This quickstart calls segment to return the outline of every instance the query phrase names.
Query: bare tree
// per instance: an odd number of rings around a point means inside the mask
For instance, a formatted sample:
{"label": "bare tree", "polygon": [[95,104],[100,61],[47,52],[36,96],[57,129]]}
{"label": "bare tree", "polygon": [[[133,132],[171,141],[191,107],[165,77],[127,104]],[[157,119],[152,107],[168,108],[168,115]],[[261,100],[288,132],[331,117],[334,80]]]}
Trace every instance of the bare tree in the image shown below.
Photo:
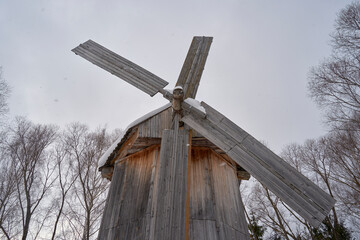
{"label": "bare tree", "polygon": [[[20,227],[22,234],[22,239],[27,239],[29,234],[31,238],[36,238],[42,229],[50,213],[50,209],[41,207],[41,205],[49,192],[54,180],[54,170],[48,157],[47,149],[51,143],[56,139],[56,127],[48,125],[37,125],[32,123],[24,118],[17,118],[15,122],[15,126],[9,130],[9,135],[3,146],[5,150],[6,158],[8,162],[8,174],[4,176],[6,180],[7,189],[11,189],[10,193],[11,197],[8,205],[8,209],[17,209],[12,216],[12,222],[21,222]],[[10,230],[6,226],[2,225],[3,231],[5,236],[9,237],[10,233],[4,233]],[[19,226],[16,226],[16,231],[19,231]],[[35,214],[38,217],[34,218]],[[13,187],[15,184],[15,191]]]}
{"label": "bare tree", "polygon": [[[359,221],[360,195],[360,107],[360,2],[354,2],[339,12],[335,25],[335,32],[331,35],[333,51],[332,55],[321,64],[311,70],[309,77],[309,86],[310,95],[326,113],[327,122],[331,128],[331,132],[325,136],[315,140],[308,140],[303,145],[293,144],[286,147],[281,156],[303,174],[310,178],[337,200],[337,204],[333,207],[331,215],[327,217],[318,230],[313,228],[266,189],[259,184],[255,184],[249,195],[250,200],[247,205],[260,221],[278,237],[289,239],[350,239],[350,234],[343,221],[349,222],[350,215],[354,220],[349,226],[360,229]],[[296,230],[294,226],[302,226]]]}
{"label": "bare tree", "polygon": [[66,215],[68,226],[72,231],[72,235],[79,239],[94,239],[98,230],[106,198],[107,188],[108,181],[102,178],[98,171],[98,161],[102,155],[112,143],[113,138],[107,133],[105,128],[99,129],[91,132],[85,124],[74,123],[68,126],[63,136],[63,141],[66,147],[67,156],[72,163],[69,169],[77,176],[76,180],[72,187],[71,197],[67,199],[67,208]]}
{"label": "bare tree", "polygon": [[[326,164],[328,169],[330,167],[334,169],[327,174],[324,166],[321,172],[336,186],[328,188],[334,192],[332,194],[339,200],[337,205],[341,205],[341,212],[347,213],[347,219],[353,216],[353,221],[352,226],[357,226],[360,230],[360,189],[359,185],[360,179],[360,96],[360,2],[353,2],[339,12],[335,24],[335,30],[331,35],[333,52],[331,56],[320,65],[312,69],[310,73],[309,91],[314,100],[325,110],[328,122],[331,128],[331,132],[321,140],[315,140],[316,144],[326,149]],[[336,216],[334,212],[334,218],[336,222]]]}
{"label": "bare tree", "polygon": [[[252,180],[248,185],[252,186],[248,189],[244,189],[247,187],[242,186],[242,195],[247,197],[243,199],[246,210],[245,213],[248,219],[248,222],[252,222],[250,217],[248,213],[250,212],[252,217],[258,221],[260,225],[266,227],[265,239],[272,238],[280,237],[287,240],[294,239],[299,239],[303,236],[305,236],[301,228],[296,227],[294,226],[299,226],[298,218],[297,220],[292,214],[296,214],[289,210],[289,209],[278,197],[273,194],[264,186],[256,180]],[[255,229],[250,229],[251,235],[255,235],[254,233]],[[299,218],[298,215],[294,215]],[[250,227],[254,227],[251,224]]]}
{"label": "bare tree", "polygon": [[[54,222],[52,231],[52,235],[51,239],[55,239],[57,235],[58,226],[62,227],[61,222],[61,218],[63,217],[63,213],[66,207],[66,201],[76,180],[77,180],[78,173],[70,170],[73,169],[71,160],[68,156],[68,152],[66,150],[67,146],[60,139],[57,143],[53,150],[53,157],[56,163],[57,179],[55,186],[58,190],[56,193],[57,197],[53,199],[54,206],[56,210],[55,211]],[[60,234],[66,233],[66,229],[62,228]]]}
{"label": "bare tree", "polygon": [[[315,178],[318,185],[323,186],[323,189],[327,191],[335,199],[335,192],[334,194],[335,187],[335,183],[331,180],[335,177],[333,175],[336,170],[334,169],[333,162],[330,157],[328,150],[329,138],[323,137],[316,140],[310,140],[306,141],[302,149],[301,161],[309,170],[312,174],[313,178]],[[333,206],[332,213],[333,211],[334,229],[339,223],[336,208]]]}
{"label": "bare tree", "polygon": [[0,159],[0,228],[4,236],[8,239],[12,239],[19,234],[17,227],[19,223],[18,218],[16,218],[18,206],[17,202],[16,193],[16,172],[14,164],[10,161],[7,161],[8,159],[5,154],[5,150],[3,146],[1,146],[0,153],[1,154]]}
{"label": "bare tree", "polygon": [[360,229],[360,138],[358,130],[353,132],[354,126],[350,126],[347,131],[340,131],[329,134],[328,139],[328,145],[327,145],[329,157],[335,169],[331,177],[333,181],[337,183],[337,187],[335,193],[341,205],[342,211],[347,214],[348,219],[352,217],[352,225]]}
{"label": "bare tree", "polygon": [[335,32],[331,35],[332,39],[333,54],[320,65],[312,69],[309,76],[310,81],[308,86],[311,97],[327,112],[328,122],[338,129],[343,124],[347,122],[359,121],[360,117],[360,27],[360,2],[354,2],[346,7],[345,9],[341,10],[335,24]]}
{"label": "bare tree", "polygon": [[359,56],[360,52],[360,39],[358,34],[360,30],[360,6],[359,2],[354,2],[342,10],[339,13],[335,23],[335,31],[332,35],[332,45],[336,51],[343,55],[350,55],[354,57]]}
{"label": "bare tree", "polygon": [[71,124],[61,135],[57,135],[57,127],[49,125],[34,124],[26,119],[18,117],[14,124],[1,134],[0,139],[0,238],[11,239],[36,239],[40,238],[63,239],[94,239],[98,230],[107,192],[107,180],[103,180],[98,170],[98,160],[105,151],[122,131],[116,130],[111,134],[107,134],[105,127],[91,132],[86,125],[78,123]]}
{"label": "bare tree", "polygon": [[7,100],[10,94],[10,88],[7,82],[3,79],[2,74],[2,69],[0,66],[0,120],[8,111],[8,105]]}
{"label": "bare tree", "polygon": [[[335,150],[333,133],[315,140],[308,140],[302,145],[293,144],[286,147],[281,155],[291,164],[301,163],[297,165],[303,170],[300,170],[338,201],[332,210],[332,214],[325,219],[319,230],[312,228],[300,218],[298,220],[307,228],[308,232],[313,239],[318,239],[326,236],[332,239],[349,239],[350,235],[348,229],[344,226],[344,221],[349,219],[349,215],[345,213],[344,209],[341,203],[341,199],[342,191],[348,191],[349,187],[343,184],[338,176],[341,171],[337,157],[343,157],[342,153]],[[346,165],[340,164],[342,168]]]}
{"label": "bare tree", "polygon": [[[333,133],[326,137],[322,137],[316,140],[308,140],[303,145],[295,144],[287,145],[281,154],[282,158],[291,164],[300,172],[305,175],[339,201],[332,210],[332,214],[326,218],[318,230],[312,227],[284,203],[258,182],[253,183],[251,191],[247,190],[247,198],[244,202],[249,212],[253,213],[256,219],[268,229],[267,234],[277,239],[322,239],[326,238],[333,239],[349,239],[350,235],[348,230],[344,225],[344,220],[348,220],[350,214],[346,214],[340,200],[341,198],[345,198],[351,205],[355,215],[359,206],[359,201],[356,197],[357,192],[351,191],[353,189],[342,182],[345,182],[354,187],[354,177],[360,166],[345,165],[341,163],[342,167],[347,166],[343,171],[337,164],[341,162],[335,158],[345,157],[344,150],[336,141],[334,143]],[[349,150],[353,151],[355,147],[342,139],[341,144],[347,145]],[[353,172],[350,173],[348,168],[351,168]],[[341,151],[337,150],[336,147],[340,147]],[[352,196],[349,199],[348,195]]]}
{"label": "bare tree", "polygon": [[2,129],[3,126],[2,121],[3,116],[7,113],[8,109],[7,99],[8,99],[10,93],[10,89],[7,83],[2,76],[2,69],[0,66],[0,227],[1,231],[7,239],[11,239],[13,237],[11,233],[17,224],[14,220],[14,216],[16,211],[16,201],[14,197],[14,193],[16,192],[15,183],[15,175],[14,166],[12,162],[7,161],[6,154],[6,149],[4,144],[6,140],[7,136],[6,129]]}

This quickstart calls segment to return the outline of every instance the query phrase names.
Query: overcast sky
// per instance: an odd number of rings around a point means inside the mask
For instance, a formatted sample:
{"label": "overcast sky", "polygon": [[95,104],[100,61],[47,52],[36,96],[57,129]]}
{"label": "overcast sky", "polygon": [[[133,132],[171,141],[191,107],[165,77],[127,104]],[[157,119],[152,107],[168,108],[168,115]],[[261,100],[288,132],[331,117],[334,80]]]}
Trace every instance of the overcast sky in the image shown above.
{"label": "overcast sky", "polygon": [[178,76],[193,36],[214,36],[213,41],[198,92],[197,99],[207,102],[258,139],[264,141],[277,153],[287,144],[321,136],[326,132],[322,122],[320,111],[308,96],[307,85],[309,69],[331,54],[329,35],[333,30],[336,13],[352,1],[325,0],[319,1],[242,0],[200,1],[136,1],[94,0],[32,1],[2,0],[0,4],[0,65],[3,69],[3,76],[13,88],[10,100],[10,116],[23,115],[38,123],[53,123],[61,126],[76,121],[86,123],[93,128],[107,124],[110,129],[123,128],[146,113],[167,103],[160,95],[152,98],[141,91],[72,53],[71,49],[91,38],[95,41],[152,72],[171,83],[166,88],[173,88]]}

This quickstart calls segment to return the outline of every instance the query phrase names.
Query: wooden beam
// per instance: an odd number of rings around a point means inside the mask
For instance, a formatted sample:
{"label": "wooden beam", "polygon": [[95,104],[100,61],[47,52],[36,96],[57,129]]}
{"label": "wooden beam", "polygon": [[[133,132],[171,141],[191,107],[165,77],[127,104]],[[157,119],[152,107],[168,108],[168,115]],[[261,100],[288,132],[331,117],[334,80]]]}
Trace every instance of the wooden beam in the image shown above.
{"label": "wooden beam", "polygon": [[187,130],[164,130],[161,143],[160,156],[154,188],[153,209],[152,207],[153,214],[151,222],[152,228],[150,235],[150,239],[157,240],[165,240],[169,239],[180,240],[185,240],[186,207],[187,185],[188,147],[189,137]]}
{"label": "wooden beam", "polygon": [[188,133],[188,150],[187,169],[187,176],[186,195],[186,203],[185,222],[185,240],[189,240],[189,235],[190,209],[190,194],[191,178],[189,173],[191,169],[191,164],[192,158],[191,160],[192,153],[191,155],[192,149],[192,133],[188,126],[185,127],[185,128]]}
{"label": "wooden beam", "polygon": [[133,144],[135,143],[138,138],[139,134],[138,128],[134,128],[136,129],[133,129],[128,138],[121,146],[117,151],[115,157],[113,158],[112,159],[111,165],[113,165],[115,161],[123,158],[127,155],[128,151],[132,148]]}

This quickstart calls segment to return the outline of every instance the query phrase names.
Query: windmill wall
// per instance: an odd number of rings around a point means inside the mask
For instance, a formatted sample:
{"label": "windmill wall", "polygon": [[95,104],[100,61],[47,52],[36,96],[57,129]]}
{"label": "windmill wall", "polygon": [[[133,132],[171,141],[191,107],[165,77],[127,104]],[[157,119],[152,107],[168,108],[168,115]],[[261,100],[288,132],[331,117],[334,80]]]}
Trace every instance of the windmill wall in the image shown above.
{"label": "windmill wall", "polygon": [[[199,240],[231,239],[249,239],[239,188],[239,181],[235,169],[219,154],[207,147],[194,147],[191,151],[191,162],[188,172],[190,181],[189,200],[188,229],[189,239]],[[155,202],[153,202],[155,190],[158,184],[157,178],[160,150],[160,145],[155,145],[138,152],[116,162],[113,176],[98,239],[153,239],[154,213]]]}
{"label": "windmill wall", "polygon": [[[171,128],[172,108],[166,108],[132,125],[116,148],[112,157],[108,159],[107,164],[113,166],[113,173],[108,175],[111,183],[98,238],[103,239],[150,239],[157,240],[176,235],[175,239],[213,240],[218,239],[249,239],[247,224],[245,217],[239,189],[239,179],[248,179],[250,175],[228,157],[224,152],[199,134],[192,130],[191,141],[188,134],[176,139],[184,139],[179,142],[167,145],[169,152],[180,145],[189,147],[179,147],[183,152],[184,156],[176,159],[189,159],[186,163],[172,162],[171,157],[160,162],[161,143],[164,138],[171,142],[171,130],[164,130]],[[162,208],[164,200],[173,203],[177,207],[173,209]],[[159,194],[166,197],[159,201]],[[189,131],[178,130],[184,134]],[[177,197],[186,194],[186,198]],[[110,167],[102,168],[103,172]],[[177,232],[184,234],[180,236]]]}

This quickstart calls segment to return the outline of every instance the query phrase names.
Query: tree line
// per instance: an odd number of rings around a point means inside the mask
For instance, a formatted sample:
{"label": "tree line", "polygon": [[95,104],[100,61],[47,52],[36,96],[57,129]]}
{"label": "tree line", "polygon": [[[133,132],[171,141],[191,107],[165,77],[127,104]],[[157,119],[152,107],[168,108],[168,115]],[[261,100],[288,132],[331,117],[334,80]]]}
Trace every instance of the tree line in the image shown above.
{"label": "tree line", "polygon": [[61,129],[55,125],[45,124],[36,124],[23,117],[17,117],[8,124],[5,120],[5,115],[8,110],[7,99],[10,93],[10,88],[0,74],[0,119],[1,123],[0,142],[0,239],[96,239],[107,194],[108,181],[102,178],[98,171],[98,160],[116,138],[122,133],[119,129],[110,133],[105,127],[91,130],[85,124],[77,123],[72,123]]}
{"label": "tree line", "polygon": [[320,108],[324,115],[325,124],[329,130],[326,135],[315,139],[310,139],[302,144],[290,144],[283,149],[281,155],[284,159],[328,193],[337,201],[330,214],[318,228],[313,228],[266,188],[256,181],[252,187],[243,190],[249,194],[245,197],[246,213],[249,223],[250,238],[258,240],[263,239],[335,239],[339,240],[350,239],[355,235],[360,236],[360,86],[360,2],[353,2],[338,13],[334,26],[335,30],[330,36],[332,51],[331,55],[320,64],[310,69],[308,87],[310,96]]}

